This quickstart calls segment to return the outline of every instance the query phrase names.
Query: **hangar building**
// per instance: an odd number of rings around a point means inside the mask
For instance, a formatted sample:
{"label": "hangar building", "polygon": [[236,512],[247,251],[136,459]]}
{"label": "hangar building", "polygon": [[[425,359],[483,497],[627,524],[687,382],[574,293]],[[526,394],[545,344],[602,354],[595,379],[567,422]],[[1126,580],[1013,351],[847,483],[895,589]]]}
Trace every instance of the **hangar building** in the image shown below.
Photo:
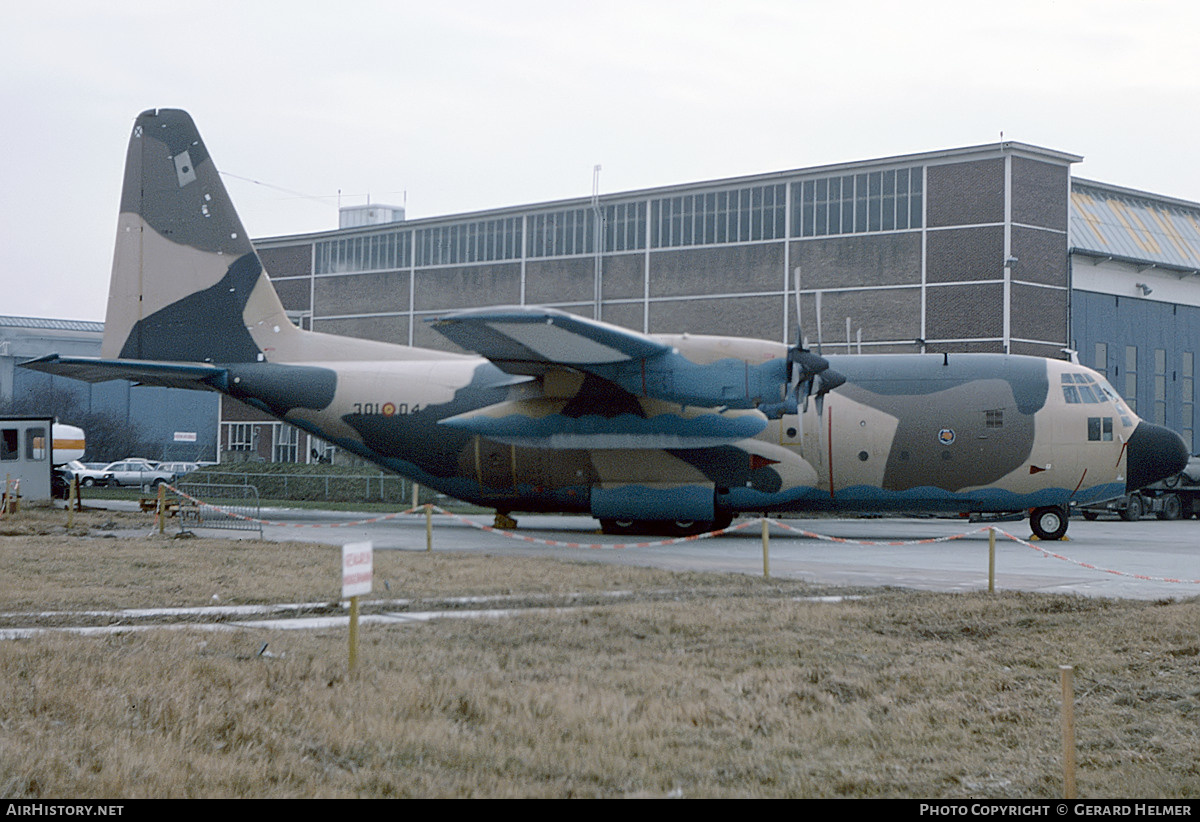
{"label": "hangar building", "polygon": [[[828,352],[1001,351],[1056,357],[1075,352],[1082,363],[1102,371],[1143,417],[1179,431],[1195,451],[1195,357],[1200,337],[1200,204],[1072,177],[1077,155],[1016,142],[992,144],[405,221],[403,210],[379,205],[343,210],[342,227],[326,232],[257,239],[256,244],[287,309],[301,326],[321,331],[435,348],[452,348],[426,321],[448,310],[499,304],[545,304],[644,332],[689,332],[794,340],[796,320],[792,290],[798,277],[804,335]],[[228,398],[221,405],[220,451],[302,461],[324,453],[323,445]]]}

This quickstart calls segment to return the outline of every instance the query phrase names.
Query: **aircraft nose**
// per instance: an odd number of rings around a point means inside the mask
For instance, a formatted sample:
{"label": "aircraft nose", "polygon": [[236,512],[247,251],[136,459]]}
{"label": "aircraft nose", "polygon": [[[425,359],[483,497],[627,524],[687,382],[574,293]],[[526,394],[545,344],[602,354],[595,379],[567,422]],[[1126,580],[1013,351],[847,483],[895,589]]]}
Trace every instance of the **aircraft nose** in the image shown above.
{"label": "aircraft nose", "polygon": [[1131,492],[1180,472],[1186,467],[1189,455],[1185,443],[1179,435],[1167,428],[1142,421],[1136,427],[1127,444],[1127,492]]}

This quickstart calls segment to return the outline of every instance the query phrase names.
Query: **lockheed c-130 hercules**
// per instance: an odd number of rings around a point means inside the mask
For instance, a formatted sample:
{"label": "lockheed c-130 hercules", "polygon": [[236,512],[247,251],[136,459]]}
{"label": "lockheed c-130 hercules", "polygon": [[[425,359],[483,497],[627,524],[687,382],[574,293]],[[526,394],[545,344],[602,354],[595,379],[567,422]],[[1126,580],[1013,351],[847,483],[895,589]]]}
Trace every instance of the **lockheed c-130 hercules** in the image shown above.
{"label": "lockheed c-130 hercules", "polygon": [[505,512],[590,512],[608,532],[688,533],[723,527],[741,513],[824,511],[1031,512],[1031,528],[1043,539],[1065,534],[1070,506],[1113,498],[1180,471],[1188,457],[1178,434],[1138,419],[1100,374],[1069,361],[1003,354],[818,355],[801,344],[693,335],[647,335],[554,309],[519,306],[456,311],[432,318],[433,327],[473,356],[305,331],[290,322],[189,115],[177,109],[144,111],[135,122],[127,157],[101,359],[43,356],[25,367],[95,382],[122,378],[142,384],[219,391],[438,492]]}

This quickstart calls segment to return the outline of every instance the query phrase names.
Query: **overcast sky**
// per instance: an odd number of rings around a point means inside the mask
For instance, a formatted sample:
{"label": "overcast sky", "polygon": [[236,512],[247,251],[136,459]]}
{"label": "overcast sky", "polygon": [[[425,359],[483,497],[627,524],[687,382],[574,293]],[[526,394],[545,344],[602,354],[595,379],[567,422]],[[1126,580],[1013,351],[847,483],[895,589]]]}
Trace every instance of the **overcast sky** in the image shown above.
{"label": "overcast sky", "polygon": [[596,163],[603,193],[993,142],[1003,137],[1085,156],[1074,175],[1200,201],[1200,168],[1192,158],[1200,133],[1200,75],[1195,60],[1200,4],[1183,0],[1047,0],[883,2],[879,0],[648,0],[587,3],[566,0],[270,2],[211,0],[199,4],[61,1],[6,5],[0,47],[0,314],[103,320],[125,149],[134,116],[148,107],[181,107],[192,112],[252,238],[336,228],[338,201],[405,204],[412,218],[589,195]]}

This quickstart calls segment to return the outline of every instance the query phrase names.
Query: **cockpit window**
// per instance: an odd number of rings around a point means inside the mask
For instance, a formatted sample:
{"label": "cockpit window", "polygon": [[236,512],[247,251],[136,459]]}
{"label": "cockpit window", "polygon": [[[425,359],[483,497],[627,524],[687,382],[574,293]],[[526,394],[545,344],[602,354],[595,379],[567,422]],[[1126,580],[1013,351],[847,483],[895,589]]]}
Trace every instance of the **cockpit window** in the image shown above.
{"label": "cockpit window", "polygon": [[1062,373],[1061,378],[1064,397],[1067,403],[1072,404],[1086,403],[1093,404],[1103,402],[1103,396],[1099,391],[1093,378],[1083,373]]}
{"label": "cockpit window", "polygon": [[1096,387],[1106,399],[1116,407],[1122,423],[1125,427],[1130,427],[1133,425],[1132,414],[1127,407],[1122,399],[1105,379],[1101,378]]}
{"label": "cockpit window", "polygon": [[[1133,425],[1132,416],[1123,401],[1107,381],[1102,377],[1097,378],[1095,375],[1081,372],[1063,372],[1061,376],[1061,385],[1065,401],[1069,404],[1110,404],[1116,408],[1122,424],[1127,428]],[[1102,428],[1099,432],[1089,429],[1089,434],[1098,433],[1098,436],[1088,438],[1104,441],[1107,433],[1111,437],[1111,428],[1106,431]],[[1093,418],[1097,421],[1101,418]]]}
{"label": "cockpit window", "polygon": [[1077,404],[1081,403],[1092,404],[1102,403],[1106,401],[1106,397],[1102,389],[1091,375],[1083,373],[1064,373],[1061,375],[1062,389],[1066,402],[1070,404]]}

